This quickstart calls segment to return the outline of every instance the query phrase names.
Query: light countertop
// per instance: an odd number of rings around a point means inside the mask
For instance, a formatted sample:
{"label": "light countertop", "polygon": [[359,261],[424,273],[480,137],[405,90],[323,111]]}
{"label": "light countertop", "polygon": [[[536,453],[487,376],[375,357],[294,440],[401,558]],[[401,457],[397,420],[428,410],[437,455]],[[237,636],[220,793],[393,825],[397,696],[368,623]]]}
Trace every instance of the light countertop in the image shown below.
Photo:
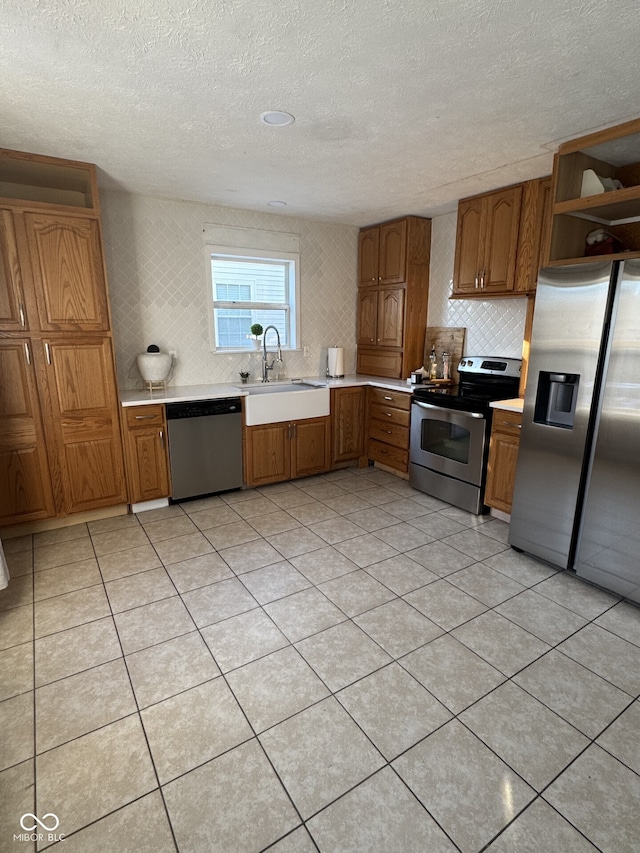
{"label": "light countertop", "polygon": [[[120,397],[122,406],[183,402],[246,396],[251,385],[261,385],[262,383],[249,383],[244,387],[239,381],[237,385],[220,384],[178,386],[170,386],[165,390],[159,391],[133,390],[121,392]],[[321,387],[338,388],[360,386],[370,386],[412,393],[414,387],[407,384],[405,380],[400,380],[360,375],[350,375],[339,379],[329,379],[325,377],[299,377],[300,381]],[[283,384],[291,383],[292,379],[285,378]]]}
{"label": "light countertop", "polygon": [[510,400],[495,401],[490,403],[491,407],[506,411],[510,411],[522,413],[524,400],[521,398],[508,399]]}

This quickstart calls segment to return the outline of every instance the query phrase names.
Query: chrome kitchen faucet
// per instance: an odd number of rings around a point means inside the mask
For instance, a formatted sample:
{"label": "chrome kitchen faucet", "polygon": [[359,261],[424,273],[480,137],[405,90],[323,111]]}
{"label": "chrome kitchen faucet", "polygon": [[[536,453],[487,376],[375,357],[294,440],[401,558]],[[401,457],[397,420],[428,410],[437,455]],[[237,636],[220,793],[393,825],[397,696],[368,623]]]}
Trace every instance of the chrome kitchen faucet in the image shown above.
{"label": "chrome kitchen faucet", "polygon": [[[265,328],[263,335],[263,346],[262,369],[262,382],[269,382],[268,371],[272,370],[277,359],[280,365],[283,363],[280,336],[277,327],[270,325]],[[266,339],[267,333],[271,328],[275,331],[277,338],[277,352],[272,361],[270,365],[267,360]]]}

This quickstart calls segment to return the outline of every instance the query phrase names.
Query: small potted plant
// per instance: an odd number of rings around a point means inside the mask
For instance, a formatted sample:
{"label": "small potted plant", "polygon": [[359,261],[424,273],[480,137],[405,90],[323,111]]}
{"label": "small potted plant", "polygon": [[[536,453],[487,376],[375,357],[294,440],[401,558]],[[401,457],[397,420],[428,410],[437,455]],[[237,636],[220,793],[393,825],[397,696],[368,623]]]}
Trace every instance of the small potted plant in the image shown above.
{"label": "small potted plant", "polygon": [[253,323],[250,328],[251,335],[253,339],[253,344],[255,349],[259,349],[260,345],[259,337],[262,335],[264,330],[262,325],[259,323]]}
{"label": "small potted plant", "polygon": [[251,372],[252,371],[246,371],[242,370],[238,372],[240,376],[242,384],[246,384]]}

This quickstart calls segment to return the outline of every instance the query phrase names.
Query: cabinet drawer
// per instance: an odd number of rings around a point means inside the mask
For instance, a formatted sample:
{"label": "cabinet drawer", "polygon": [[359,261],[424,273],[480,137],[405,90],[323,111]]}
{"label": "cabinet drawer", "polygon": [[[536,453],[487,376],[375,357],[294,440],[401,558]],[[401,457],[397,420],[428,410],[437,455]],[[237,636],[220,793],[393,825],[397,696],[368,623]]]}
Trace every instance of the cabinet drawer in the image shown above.
{"label": "cabinet drawer", "polygon": [[369,437],[405,450],[409,448],[409,431],[408,427],[398,426],[392,423],[383,422],[372,419],[369,424]]}
{"label": "cabinet drawer", "polygon": [[153,426],[162,426],[164,423],[164,407],[161,403],[156,405],[146,405],[131,407],[126,407],[126,421],[128,429]]}
{"label": "cabinet drawer", "polygon": [[520,435],[522,420],[522,414],[518,412],[503,410],[499,409],[495,409],[493,414],[492,431],[514,436],[518,437]]}
{"label": "cabinet drawer", "polygon": [[388,405],[384,406],[377,403],[372,403],[370,407],[370,417],[384,422],[406,427],[410,426],[410,412],[401,409],[393,408]]}
{"label": "cabinet drawer", "polygon": [[379,404],[385,407],[392,407],[410,412],[412,395],[409,393],[389,391],[390,390],[369,387],[369,400],[371,404]]}
{"label": "cabinet drawer", "polygon": [[367,454],[369,458],[404,473],[408,472],[408,465],[409,455],[408,450],[404,450],[378,441],[371,438],[368,442]]}

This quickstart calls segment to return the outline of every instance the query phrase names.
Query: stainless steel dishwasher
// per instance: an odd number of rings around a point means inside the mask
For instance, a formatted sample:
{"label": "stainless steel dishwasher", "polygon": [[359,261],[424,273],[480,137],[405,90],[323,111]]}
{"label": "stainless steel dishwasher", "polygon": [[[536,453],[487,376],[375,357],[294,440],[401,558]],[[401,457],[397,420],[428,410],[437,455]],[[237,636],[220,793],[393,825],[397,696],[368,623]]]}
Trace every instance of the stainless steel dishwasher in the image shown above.
{"label": "stainless steel dishwasher", "polygon": [[176,500],[240,488],[243,484],[242,455],[242,422],[240,398],[224,398],[220,399],[167,404],[166,409],[172,488],[171,499]]}

